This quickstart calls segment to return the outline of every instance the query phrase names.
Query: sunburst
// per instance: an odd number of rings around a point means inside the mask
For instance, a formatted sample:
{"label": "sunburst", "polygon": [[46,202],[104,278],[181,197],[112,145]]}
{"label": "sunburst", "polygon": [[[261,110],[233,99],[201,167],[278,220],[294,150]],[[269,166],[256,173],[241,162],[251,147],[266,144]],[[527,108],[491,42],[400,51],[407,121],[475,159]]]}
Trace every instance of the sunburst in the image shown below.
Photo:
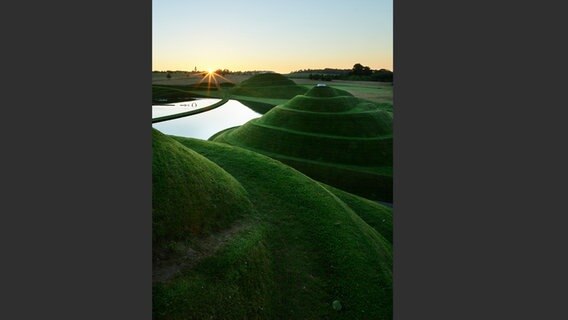
{"label": "sunburst", "polygon": [[222,90],[221,89],[220,85],[216,78],[219,78],[227,81],[228,82],[233,83],[232,81],[216,73],[212,68],[208,68],[208,71],[202,73],[203,78],[197,83],[200,84],[207,80],[208,85],[208,89],[211,88],[212,80],[218,90]]}

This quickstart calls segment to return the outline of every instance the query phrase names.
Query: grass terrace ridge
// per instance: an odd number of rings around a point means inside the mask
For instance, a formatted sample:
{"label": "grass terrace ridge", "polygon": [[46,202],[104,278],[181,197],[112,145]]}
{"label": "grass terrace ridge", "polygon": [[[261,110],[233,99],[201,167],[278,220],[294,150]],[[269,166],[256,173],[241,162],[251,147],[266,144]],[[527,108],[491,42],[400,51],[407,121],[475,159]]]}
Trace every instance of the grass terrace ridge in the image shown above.
{"label": "grass terrace ridge", "polygon": [[388,202],[392,202],[392,146],[393,142],[392,129],[393,114],[372,103],[354,97],[348,92],[328,86],[315,86],[303,95],[296,96],[287,102],[275,107],[261,117],[250,121],[240,127],[214,135],[213,141],[234,145],[267,155],[293,167],[315,179],[346,191],[360,195],[370,199]]}

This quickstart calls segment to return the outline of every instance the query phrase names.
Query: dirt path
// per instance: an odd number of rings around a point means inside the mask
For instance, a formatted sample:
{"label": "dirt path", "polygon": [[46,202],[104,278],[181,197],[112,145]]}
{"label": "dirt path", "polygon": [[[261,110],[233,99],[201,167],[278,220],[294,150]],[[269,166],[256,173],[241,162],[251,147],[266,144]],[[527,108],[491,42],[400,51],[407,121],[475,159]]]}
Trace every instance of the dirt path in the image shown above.
{"label": "dirt path", "polygon": [[239,222],[229,228],[217,233],[211,235],[198,241],[195,246],[184,248],[184,254],[176,259],[160,262],[153,265],[152,283],[165,282],[178,275],[184,270],[192,268],[201,260],[214,254],[228,242],[237,234],[251,226],[251,223]]}

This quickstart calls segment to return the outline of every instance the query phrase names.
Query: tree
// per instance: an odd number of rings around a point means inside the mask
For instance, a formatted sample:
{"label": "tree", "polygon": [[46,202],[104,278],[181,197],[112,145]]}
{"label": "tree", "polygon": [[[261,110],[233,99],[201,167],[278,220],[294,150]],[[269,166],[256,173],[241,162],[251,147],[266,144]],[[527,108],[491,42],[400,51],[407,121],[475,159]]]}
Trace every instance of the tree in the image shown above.
{"label": "tree", "polygon": [[353,67],[352,71],[354,75],[359,75],[363,74],[363,71],[364,67],[360,63],[356,63]]}
{"label": "tree", "polygon": [[381,69],[379,70],[374,72],[372,76],[372,79],[375,81],[386,82],[393,82],[393,72],[385,69]]}

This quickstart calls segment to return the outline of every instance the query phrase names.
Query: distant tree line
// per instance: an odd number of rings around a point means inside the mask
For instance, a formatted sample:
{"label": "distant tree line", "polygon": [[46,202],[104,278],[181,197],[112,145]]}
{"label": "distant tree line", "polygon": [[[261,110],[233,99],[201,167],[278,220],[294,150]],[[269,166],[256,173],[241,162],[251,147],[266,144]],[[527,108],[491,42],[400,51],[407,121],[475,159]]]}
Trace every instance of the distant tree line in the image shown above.
{"label": "distant tree line", "polygon": [[227,69],[218,69],[213,72],[216,74],[221,75],[225,75],[230,73],[231,72]]}
{"label": "distant tree line", "polygon": [[341,74],[348,73],[353,69],[342,69],[330,68],[327,68],[323,69],[302,69],[290,72],[290,74],[299,73],[309,73],[328,74]]}
{"label": "distant tree line", "polygon": [[241,75],[251,75],[263,73],[275,73],[272,71],[260,71],[256,70],[252,71],[231,71],[227,69],[218,69],[214,72],[217,74],[222,75],[230,74]]}
{"label": "distant tree line", "polygon": [[341,80],[379,81],[382,82],[393,82],[393,72],[386,69],[374,70],[367,66],[364,66],[357,62],[352,69],[334,69],[328,68],[311,70],[313,69],[303,69],[292,72],[289,74],[300,73],[305,73],[309,72],[309,79],[326,81]]}
{"label": "distant tree line", "polygon": [[[309,73],[309,79],[325,81],[342,80],[352,80],[389,82],[393,82],[393,72],[389,70],[385,69],[374,70],[357,62],[351,69],[336,69],[332,68],[318,69],[302,69],[291,72],[290,74],[304,74]],[[217,69],[215,73],[223,76],[228,74],[241,75],[253,75],[263,73],[273,73],[273,71],[260,70],[244,71],[232,71],[228,69]],[[171,78],[173,73],[183,73],[187,76],[194,73],[202,73],[206,71],[194,71],[168,70],[166,71],[151,71],[154,73],[167,73],[167,79]]]}
{"label": "distant tree line", "polygon": [[[230,74],[243,75],[252,75],[264,73],[274,73],[274,71],[263,70],[241,71],[231,71],[227,69],[218,69],[214,72],[220,75]],[[176,71],[169,70],[163,71],[159,70],[155,70],[151,72],[154,73],[165,73],[170,74],[171,78],[171,74],[178,73],[186,74],[203,73],[207,71],[194,71],[174,70]]]}
{"label": "distant tree line", "polygon": [[198,73],[203,71],[193,71],[175,70],[176,71],[168,70],[163,71],[161,70],[155,70],[151,72],[154,73],[187,73]]}

